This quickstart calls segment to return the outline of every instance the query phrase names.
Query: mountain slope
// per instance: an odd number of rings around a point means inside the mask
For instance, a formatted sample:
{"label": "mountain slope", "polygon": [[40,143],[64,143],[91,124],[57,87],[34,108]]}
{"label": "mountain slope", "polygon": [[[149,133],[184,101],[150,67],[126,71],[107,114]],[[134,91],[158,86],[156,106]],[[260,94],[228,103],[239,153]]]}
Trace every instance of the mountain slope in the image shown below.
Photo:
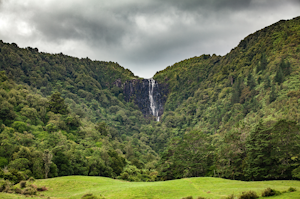
{"label": "mountain slope", "polygon": [[[250,117],[251,113],[255,113],[262,114],[262,118],[267,118],[269,114],[267,109],[284,103],[292,98],[288,92],[299,89],[298,74],[300,70],[299,56],[300,48],[300,17],[291,20],[278,22],[255,33],[250,35],[240,42],[240,44],[229,53],[223,57],[214,55],[204,55],[179,62],[157,73],[154,77],[160,83],[169,85],[170,89],[170,93],[165,108],[172,116],[168,116],[167,111],[162,119],[167,124],[186,129],[181,122],[189,124],[188,127],[196,127],[206,132],[213,133],[227,129],[246,116]],[[300,123],[299,116],[294,114],[285,114],[284,118],[293,119]],[[272,85],[278,99],[271,102],[269,100],[272,89]],[[281,71],[283,79],[276,80],[275,75]],[[281,110],[275,109],[274,114],[280,114]],[[258,122],[257,118],[254,122]]]}
{"label": "mountain slope", "polygon": [[[0,75],[0,134],[1,138],[0,155],[0,168],[7,167],[3,174],[0,169],[0,177],[15,182],[31,177],[40,178],[48,177],[45,175],[46,169],[44,155],[50,154],[49,177],[69,175],[99,175],[113,177],[118,177],[126,166],[134,170],[135,174],[140,174],[132,180],[146,180],[158,157],[157,153],[149,146],[147,138],[140,133],[140,128],[150,123],[143,115],[136,105],[131,102],[125,102],[122,91],[123,90],[114,85],[116,80],[123,82],[137,78],[128,70],[123,68],[116,63],[93,61],[86,59],[80,59],[58,54],[39,53],[37,49],[28,48],[24,49],[18,48],[16,44],[7,44],[0,41],[0,70],[4,70]],[[141,178],[141,173],[144,168],[148,169]],[[155,180],[155,174],[147,180]],[[12,173],[20,176],[15,180]]]}
{"label": "mountain slope", "polygon": [[159,83],[168,85],[170,92],[165,106],[166,110],[162,118],[162,126],[168,129],[167,133],[173,137],[162,154],[159,166],[159,176],[163,179],[170,179],[197,176],[216,176],[234,179],[252,180],[273,179],[290,179],[297,176],[299,172],[299,141],[300,108],[299,100],[300,80],[299,76],[300,68],[300,17],[286,21],[281,21],[250,35],[240,42],[238,46],[225,56],[205,55],[188,59],[175,64],[162,71],[158,72],[154,77]]}

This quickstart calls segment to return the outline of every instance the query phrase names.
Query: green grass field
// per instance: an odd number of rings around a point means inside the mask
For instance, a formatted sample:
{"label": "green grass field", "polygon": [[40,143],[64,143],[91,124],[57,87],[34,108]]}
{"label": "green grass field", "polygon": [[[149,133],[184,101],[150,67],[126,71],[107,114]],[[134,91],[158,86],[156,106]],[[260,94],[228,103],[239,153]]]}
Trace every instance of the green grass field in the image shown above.
{"label": "green grass field", "polygon": [[[35,198],[41,198],[62,199],[66,198],[75,199],[81,198],[85,193],[91,193],[97,196],[103,195],[108,199],[129,199],[133,198],[146,199],[175,199],[193,195],[194,199],[200,196],[207,198],[222,198],[231,194],[239,195],[244,191],[251,190],[255,191],[260,195],[263,190],[269,187],[280,191],[284,191],[293,186],[298,191],[291,193],[283,193],[282,195],[268,198],[287,199],[300,198],[300,181],[271,181],[247,182],[208,177],[189,178],[177,180],[154,182],[128,182],[102,177],[71,176],[61,177],[44,180],[37,180],[33,183],[38,186],[45,186],[50,190],[43,192],[39,192],[39,196]],[[27,198],[21,195],[0,193],[0,199],[6,199]],[[41,196],[42,193],[45,196]]]}

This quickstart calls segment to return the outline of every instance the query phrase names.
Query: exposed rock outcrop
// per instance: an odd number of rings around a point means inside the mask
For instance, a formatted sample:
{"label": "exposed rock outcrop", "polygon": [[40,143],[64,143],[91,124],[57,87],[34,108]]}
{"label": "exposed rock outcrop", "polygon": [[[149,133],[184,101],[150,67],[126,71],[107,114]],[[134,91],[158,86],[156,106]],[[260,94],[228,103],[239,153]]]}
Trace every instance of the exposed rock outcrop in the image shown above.
{"label": "exposed rock outcrop", "polygon": [[[126,102],[133,101],[139,107],[142,113],[146,116],[153,115],[159,120],[159,118],[163,113],[164,110],[163,107],[166,101],[167,90],[168,90],[166,86],[158,84],[154,79],[136,79],[125,82],[122,86],[124,98]],[[120,87],[120,84],[115,84],[119,87]]]}

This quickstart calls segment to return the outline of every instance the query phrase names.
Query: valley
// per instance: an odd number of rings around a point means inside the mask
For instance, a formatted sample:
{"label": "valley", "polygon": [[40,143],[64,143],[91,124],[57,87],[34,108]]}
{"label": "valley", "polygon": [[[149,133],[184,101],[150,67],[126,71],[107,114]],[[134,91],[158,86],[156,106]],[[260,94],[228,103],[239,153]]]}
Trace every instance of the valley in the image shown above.
{"label": "valley", "polygon": [[136,76],[116,62],[95,61],[88,58],[78,58],[65,55],[61,53],[55,54],[40,52],[36,47],[19,48],[17,44],[0,41],[0,182],[1,198],[20,198],[24,196],[14,194],[18,183],[34,179],[39,186],[47,186],[49,190],[43,193],[45,197],[58,198],[80,198],[89,191],[96,194],[103,193],[106,198],[179,198],[191,195],[212,198],[225,197],[233,193],[238,194],[249,189],[260,192],[269,187],[285,192],[289,187],[295,187],[298,191],[284,194],[273,198],[299,198],[300,160],[300,34],[300,16],[290,20],[282,20],[250,35],[240,41],[239,45],[223,56],[205,54],[180,61],[155,74],[152,79],[144,79]]}

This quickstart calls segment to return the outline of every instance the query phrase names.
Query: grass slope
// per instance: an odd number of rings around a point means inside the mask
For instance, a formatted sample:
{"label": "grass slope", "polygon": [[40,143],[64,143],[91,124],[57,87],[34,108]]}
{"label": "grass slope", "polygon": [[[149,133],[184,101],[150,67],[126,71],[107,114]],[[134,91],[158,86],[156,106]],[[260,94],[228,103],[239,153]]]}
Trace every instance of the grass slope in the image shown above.
{"label": "grass slope", "polygon": [[[45,198],[49,197],[53,199],[61,199],[66,198],[75,199],[80,198],[87,193],[92,193],[98,196],[103,195],[108,199],[113,199],[117,198],[121,199],[134,198],[169,199],[180,198],[192,195],[195,199],[199,196],[210,198],[221,198],[232,194],[239,195],[241,192],[251,190],[255,191],[260,195],[263,190],[269,187],[280,191],[284,191],[291,187],[295,187],[298,191],[291,193],[285,193],[279,196],[271,197],[276,199],[285,198],[300,198],[300,181],[271,181],[247,182],[208,177],[188,178],[176,180],[155,182],[128,182],[102,177],[70,176],[65,177],[61,177],[44,180],[38,180],[33,184],[40,186],[45,186],[50,190],[40,193],[45,196],[39,198]],[[0,198],[6,199],[25,198],[25,197],[18,195],[0,193]]]}

